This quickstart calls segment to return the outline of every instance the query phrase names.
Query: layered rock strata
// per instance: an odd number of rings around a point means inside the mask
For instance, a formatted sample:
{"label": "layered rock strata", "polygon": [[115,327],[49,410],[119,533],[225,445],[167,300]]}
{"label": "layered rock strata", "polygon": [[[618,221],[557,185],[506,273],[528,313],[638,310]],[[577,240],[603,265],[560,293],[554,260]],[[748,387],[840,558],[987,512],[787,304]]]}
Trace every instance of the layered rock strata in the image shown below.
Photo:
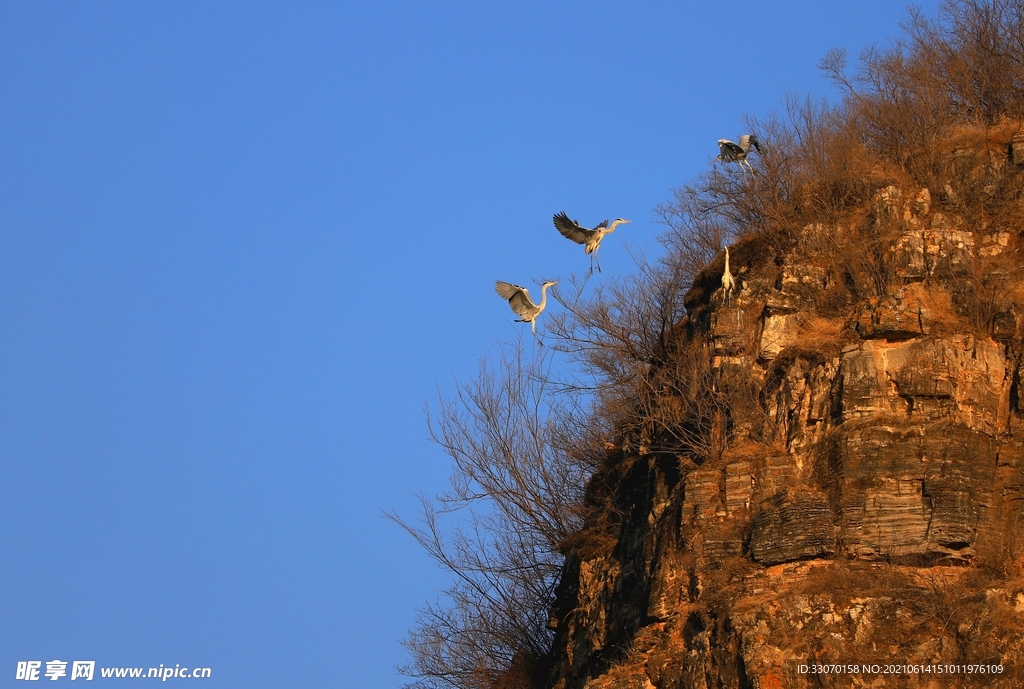
{"label": "layered rock strata", "polygon": [[[552,615],[559,689],[715,687],[1024,686],[1024,434],[1021,427],[1022,308],[1018,253],[1022,238],[1007,228],[977,225],[933,203],[933,189],[880,188],[868,221],[894,229],[881,263],[889,271],[884,294],[861,299],[837,299],[837,269],[799,246],[821,245],[814,240],[843,229],[808,225],[793,246],[768,260],[756,237],[733,248],[739,289],[726,306],[717,283],[722,265],[712,264],[693,284],[679,338],[704,341],[726,409],[713,427],[727,440],[704,454],[655,446],[650,438],[621,438],[598,478],[613,488],[607,508],[618,516],[607,547],[571,549]],[[839,663],[846,671],[821,676],[800,668]],[[948,671],[966,664],[1002,669],[982,675]],[[875,665],[905,666],[889,674],[860,670]]]}

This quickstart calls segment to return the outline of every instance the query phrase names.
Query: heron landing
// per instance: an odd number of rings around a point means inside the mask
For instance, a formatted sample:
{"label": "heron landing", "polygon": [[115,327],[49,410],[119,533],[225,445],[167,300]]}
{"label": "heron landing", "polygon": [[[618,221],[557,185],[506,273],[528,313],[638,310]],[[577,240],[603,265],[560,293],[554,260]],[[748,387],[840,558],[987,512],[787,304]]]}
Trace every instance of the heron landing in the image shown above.
{"label": "heron landing", "polygon": [[591,266],[588,276],[593,272],[596,259],[597,269],[601,273],[601,269],[597,252],[604,236],[614,231],[619,224],[626,224],[632,221],[621,218],[616,218],[609,227],[609,221],[605,220],[592,229],[585,228],[579,225],[578,221],[570,219],[564,211],[553,216],[553,221],[556,228],[563,236],[577,243],[585,246],[585,253],[591,255]]}
{"label": "heron landing", "polygon": [[543,311],[546,305],[546,290],[550,287],[557,284],[557,281],[548,281],[542,284],[542,298],[539,305],[535,304],[530,298],[528,290],[524,287],[501,281],[496,281],[495,290],[500,296],[508,301],[513,312],[520,316],[515,322],[530,322],[532,332],[535,336],[535,320]]}
{"label": "heron landing", "polygon": [[747,157],[752,147],[759,155],[763,155],[760,144],[756,136],[752,134],[746,134],[741,136],[738,144],[728,140],[722,139],[717,142],[721,153],[714,160],[728,163],[735,162],[739,164],[741,168],[745,165],[750,171],[751,177],[755,175]]}

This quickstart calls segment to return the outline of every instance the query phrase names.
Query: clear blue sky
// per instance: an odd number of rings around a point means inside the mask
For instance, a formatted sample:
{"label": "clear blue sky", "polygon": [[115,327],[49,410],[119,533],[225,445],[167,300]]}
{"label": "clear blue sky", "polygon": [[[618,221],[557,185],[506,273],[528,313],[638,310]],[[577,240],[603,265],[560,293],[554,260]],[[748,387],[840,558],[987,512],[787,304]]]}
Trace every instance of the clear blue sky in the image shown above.
{"label": "clear blue sky", "polygon": [[601,253],[605,281],[630,268],[623,243],[654,247],[653,207],[710,163],[717,139],[742,135],[741,117],[777,110],[785,92],[831,94],[815,63],[833,45],[857,52],[897,35],[904,9],[892,2],[429,3],[425,2],[31,2],[0,3],[0,686],[13,686],[17,660],[92,659],[100,666],[200,665],[214,670],[204,687],[398,687],[394,666],[407,658],[398,641],[413,622],[415,606],[435,597],[448,580],[382,512],[413,513],[413,491],[436,491],[447,480],[448,460],[426,440],[423,405],[471,375],[489,348],[521,330],[492,288],[496,278],[523,284],[587,269],[587,257],[553,230],[550,215],[564,209],[585,224],[622,215],[634,222],[610,237]]}

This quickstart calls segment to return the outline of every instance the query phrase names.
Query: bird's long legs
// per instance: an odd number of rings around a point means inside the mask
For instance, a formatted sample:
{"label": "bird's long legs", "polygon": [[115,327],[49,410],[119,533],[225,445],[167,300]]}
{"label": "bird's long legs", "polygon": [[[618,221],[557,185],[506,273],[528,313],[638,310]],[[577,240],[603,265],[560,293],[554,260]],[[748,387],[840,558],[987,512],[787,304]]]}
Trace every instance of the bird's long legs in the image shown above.
{"label": "bird's long legs", "polygon": [[543,338],[539,336],[538,337],[536,332],[535,327],[536,320],[531,320],[531,331],[537,342],[538,346],[544,347]]}

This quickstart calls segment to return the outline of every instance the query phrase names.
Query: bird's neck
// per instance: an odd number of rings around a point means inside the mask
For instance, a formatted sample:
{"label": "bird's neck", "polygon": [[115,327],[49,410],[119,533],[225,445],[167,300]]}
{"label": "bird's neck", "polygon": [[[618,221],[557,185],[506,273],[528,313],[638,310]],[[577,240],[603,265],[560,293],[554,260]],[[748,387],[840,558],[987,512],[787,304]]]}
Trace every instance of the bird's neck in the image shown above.
{"label": "bird's neck", "polygon": [[550,285],[546,284],[542,286],[542,297],[541,301],[539,305],[539,309],[543,310],[546,304],[546,297],[547,299],[546,291]]}
{"label": "bird's neck", "polygon": [[728,248],[726,248],[725,255],[725,270],[728,271],[729,269],[729,253]]}

